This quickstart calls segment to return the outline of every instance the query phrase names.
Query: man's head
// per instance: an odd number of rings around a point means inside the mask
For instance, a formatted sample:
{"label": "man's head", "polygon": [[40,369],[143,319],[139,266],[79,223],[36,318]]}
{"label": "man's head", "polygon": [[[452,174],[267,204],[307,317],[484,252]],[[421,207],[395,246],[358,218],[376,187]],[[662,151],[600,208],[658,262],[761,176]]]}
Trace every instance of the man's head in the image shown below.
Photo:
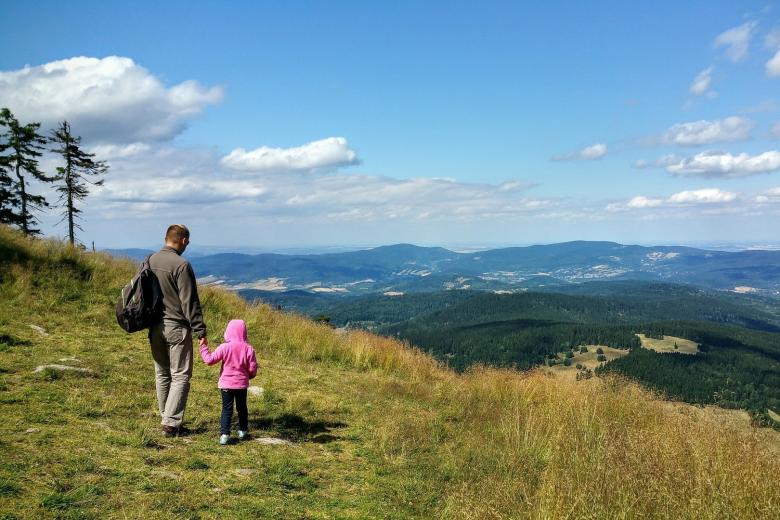
{"label": "man's head", "polygon": [[165,237],[165,242],[166,246],[174,248],[181,254],[185,251],[186,247],[189,245],[190,233],[187,227],[180,224],[173,224],[168,227]]}

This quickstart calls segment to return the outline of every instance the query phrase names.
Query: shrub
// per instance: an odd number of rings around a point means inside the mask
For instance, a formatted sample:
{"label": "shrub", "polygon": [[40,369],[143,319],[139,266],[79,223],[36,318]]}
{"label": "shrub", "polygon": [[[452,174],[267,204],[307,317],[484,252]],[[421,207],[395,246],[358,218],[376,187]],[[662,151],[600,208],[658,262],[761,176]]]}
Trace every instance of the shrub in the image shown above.
{"label": "shrub", "polygon": [[579,350],[580,353],[586,353],[588,352],[588,348],[585,346],[581,346]]}
{"label": "shrub", "polygon": [[603,354],[599,354],[597,357],[597,361],[602,362],[608,361],[605,355]]}
{"label": "shrub", "polygon": [[584,367],[583,366],[581,363],[577,363],[576,366],[577,369],[580,370]]}
{"label": "shrub", "polygon": [[571,366],[571,360],[569,358],[565,358],[563,362],[563,365],[569,367],[567,366]]}
{"label": "shrub", "polygon": [[598,354],[604,354],[603,348],[599,347],[596,352]]}
{"label": "shrub", "polygon": [[566,358],[569,359],[574,357],[574,353],[570,351],[567,351],[565,355]]}

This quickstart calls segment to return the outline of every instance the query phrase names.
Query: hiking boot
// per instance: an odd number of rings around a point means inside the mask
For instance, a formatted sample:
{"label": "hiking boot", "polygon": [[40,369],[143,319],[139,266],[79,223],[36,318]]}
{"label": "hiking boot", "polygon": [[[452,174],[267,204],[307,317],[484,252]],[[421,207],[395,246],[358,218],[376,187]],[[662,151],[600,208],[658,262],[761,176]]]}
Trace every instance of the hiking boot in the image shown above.
{"label": "hiking boot", "polygon": [[226,434],[222,434],[219,439],[219,444],[222,445],[226,445],[228,444],[230,440],[230,436]]}
{"label": "hiking boot", "polygon": [[238,440],[243,440],[247,439],[248,435],[248,432],[246,431],[238,430],[237,432]]}
{"label": "hiking boot", "polygon": [[163,424],[162,430],[165,437],[174,437],[176,436],[178,432],[178,428],[172,426],[164,425]]}

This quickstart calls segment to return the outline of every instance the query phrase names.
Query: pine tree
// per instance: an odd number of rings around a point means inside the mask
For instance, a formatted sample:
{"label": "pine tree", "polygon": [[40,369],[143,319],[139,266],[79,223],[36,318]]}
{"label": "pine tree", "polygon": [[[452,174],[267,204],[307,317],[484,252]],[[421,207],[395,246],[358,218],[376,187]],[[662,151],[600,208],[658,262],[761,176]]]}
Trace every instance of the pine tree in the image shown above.
{"label": "pine tree", "polygon": [[57,190],[60,194],[59,202],[64,207],[63,219],[68,221],[69,242],[75,244],[75,229],[82,229],[76,221],[81,211],[76,205],[77,201],[84,200],[89,193],[89,185],[98,186],[103,185],[103,180],[90,181],[88,177],[97,177],[106,173],[108,166],[104,161],[94,161],[94,154],[86,152],[80,148],[81,137],[72,135],[70,126],[66,121],[62,121],[57,129],[51,131],[50,142],[60,145],[52,151],[61,155],[64,160],[64,166],[58,167],[56,179],[58,183]]}
{"label": "pine tree", "polygon": [[[25,174],[29,174],[32,178],[45,182],[50,182],[54,179],[47,176],[38,169],[38,158],[42,155],[43,145],[47,142],[45,137],[38,134],[40,123],[20,124],[8,108],[3,108],[0,112],[0,127],[3,131],[0,135],[2,159],[0,159],[0,166],[6,173],[10,170],[14,172],[16,179],[10,191],[14,195],[4,200],[3,209],[7,214],[9,221],[18,225],[26,235],[40,234],[40,230],[36,229],[37,220],[32,211],[50,207],[44,196],[28,193]],[[19,212],[15,213],[14,208],[19,206]]]}
{"label": "pine tree", "polygon": [[0,142],[0,173],[0,223],[5,224],[21,225],[21,219],[18,213],[20,203],[16,193],[14,182],[10,175],[10,160],[4,153],[8,145],[4,142]]}

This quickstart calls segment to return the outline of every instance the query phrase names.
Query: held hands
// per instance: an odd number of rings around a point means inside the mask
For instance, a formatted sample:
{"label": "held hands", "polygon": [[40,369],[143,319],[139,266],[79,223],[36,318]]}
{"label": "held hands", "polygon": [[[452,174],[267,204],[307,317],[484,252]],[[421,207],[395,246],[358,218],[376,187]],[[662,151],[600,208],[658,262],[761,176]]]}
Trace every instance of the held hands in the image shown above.
{"label": "held hands", "polygon": [[199,338],[198,342],[199,344],[199,348],[203,348],[204,346],[208,348],[208,341],[207,337],[203,336],[205,337]]}

